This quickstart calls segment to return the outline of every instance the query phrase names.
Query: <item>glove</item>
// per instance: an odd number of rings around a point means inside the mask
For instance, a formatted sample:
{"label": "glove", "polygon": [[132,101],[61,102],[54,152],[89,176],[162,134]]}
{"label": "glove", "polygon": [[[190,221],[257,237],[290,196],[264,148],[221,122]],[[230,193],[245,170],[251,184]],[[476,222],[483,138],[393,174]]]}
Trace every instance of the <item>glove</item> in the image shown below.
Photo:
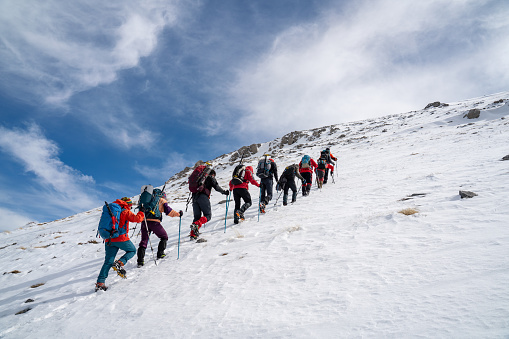
{"label": "glove", "polygon": [[180,217],[182,217],[184,213],[181,209],[179,212]]}
{"label": "glove", "polygon": [[227,190],[225,190],[221,193],[224,195],[228,196],[229,195],[229,191]]}

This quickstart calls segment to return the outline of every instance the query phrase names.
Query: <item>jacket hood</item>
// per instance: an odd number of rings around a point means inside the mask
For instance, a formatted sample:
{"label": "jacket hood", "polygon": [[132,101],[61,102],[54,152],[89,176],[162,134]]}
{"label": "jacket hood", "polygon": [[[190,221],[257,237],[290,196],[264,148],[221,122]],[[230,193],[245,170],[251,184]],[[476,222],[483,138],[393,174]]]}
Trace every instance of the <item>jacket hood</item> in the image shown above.
{"label": "jacket hood", "polygon": [[124,209],[129,209],[130,211],[130,206],[124,201],[120,199],[117,199],[117,200],[113,202],[119,205]]}

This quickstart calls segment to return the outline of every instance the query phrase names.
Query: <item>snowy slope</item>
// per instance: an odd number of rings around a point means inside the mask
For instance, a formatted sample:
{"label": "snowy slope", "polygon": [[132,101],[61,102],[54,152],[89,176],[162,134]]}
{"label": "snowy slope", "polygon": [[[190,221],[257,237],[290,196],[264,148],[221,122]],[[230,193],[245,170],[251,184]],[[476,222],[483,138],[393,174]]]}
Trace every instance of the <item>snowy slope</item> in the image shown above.
{"label": "snowy slope", "polygon": [[[127,264],[128,280],[122,280],[112,271],[107,281],[109,291],[94,293],[93,287],[104,256],[104,245],[94,243],[100,208],[50,223],[29,226],[0,236],[1,273],[0,278],[0,338],[86,338],[103,336],[156,338],[165,337],[237,338],[264,337],[274,338],[403,337],[508,338],[509,329],[509,161],[500,160],[509,153],[509,92],[497,94],[419,111],[299,132],[258,146],[257,152],[246,159],[253,167],[259,156],[270,150],[281,170],[307,153],[315,158],[325,146],[331,146],[332,153],[339,158],[337,176],[320,191],[313,187],[311,195],[285,207],[273,204],[257,223],[257,208],[248,209],[246,222],[234,226],[230,207],[225,233],[225,197],[216,192],[212,194],[213,218],[202,232],[208,243],[191,243],[186,236],[192,219],[191,212],[182,217],[180,257],[177,261],[178,218],[164,218],[163,223],[170,237],[166,258],[155,265],[148,248],[145,268],[136,268],[134,259]],[[174,209],[185,209],[187,171],[166,185],[170,203]],[[234,165],[233,152],[213,160],[220,184],[225,188]],[[481,117],[472,120],[462,117],[472,108],[481,109]],[[473,191],[479,195],[471,199],[459,199],[459,190]],[[406,208],[419,211],[411,216],[398,213]],[[251,186],[250,192],[255,202],[258,198],[258,190]],[[152,236],[152,244],[156,249],[158,239]],[[140,238],[134,235],[132,239],[137,246]],[[14,314],[30,308],[26,313]]]}

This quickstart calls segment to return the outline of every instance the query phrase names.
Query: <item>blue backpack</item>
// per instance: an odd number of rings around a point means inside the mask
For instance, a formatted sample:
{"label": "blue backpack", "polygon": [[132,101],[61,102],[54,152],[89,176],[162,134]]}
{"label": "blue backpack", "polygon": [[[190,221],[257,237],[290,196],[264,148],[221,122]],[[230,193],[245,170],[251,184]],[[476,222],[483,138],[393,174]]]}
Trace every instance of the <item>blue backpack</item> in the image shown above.
{"label": "blue backpack", "polygon": [[123,210],[121,206],[115,203],[108,204],[106,201],[103,207],[101,217],[99,222],[97,234],[100,235],[102,239],[108,240],[116,238],[127,233],[125,225],[119,225],[121,212]]}
{"label": "blue backpack", "polygon": [[304,155],[301,161],[301,168],[309,168],[311,167],[310,163],[310,159],[311,159],[309,155]]}

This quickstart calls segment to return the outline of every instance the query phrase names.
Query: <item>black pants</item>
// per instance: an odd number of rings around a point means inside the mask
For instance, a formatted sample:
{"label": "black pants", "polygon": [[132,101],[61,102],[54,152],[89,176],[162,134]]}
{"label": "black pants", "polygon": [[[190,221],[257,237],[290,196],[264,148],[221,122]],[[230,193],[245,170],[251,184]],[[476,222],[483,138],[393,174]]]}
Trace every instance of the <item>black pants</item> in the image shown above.
{"label": "black pants", "polygon": [[304,178],[306,180],[306,184],[303,184],[302,187],[302,193],[303,195],[307,195],[309,192],[311,188],[312,184],[312,173],[310,172],[302,172],[301,174]]}
{"label": "black pants", "polygon": [[[239,211],[242,217],[245,211],[252,205],[252,202],[250,194],[248,190],[244,188],[236,188],[233,190],[233,194],[235,203],[235,213],[234,220],[238,220],[237,217],[236,212]],[[241,198],[244,202],[244,203],[241,207]]]}
{"label": "black pants", "polygon": [[283,201],[283,205],[286,205],[287,203],[288,197],[288,193],[291,188],[292,192],[292,203],[296,201],[297,193],[297,188],[294,180],[291,180],[287,181],[284,188]]}
{"label": "black pants", "polygon": [[194,216],[193,223],[201,218],[202,214],[207,218],[207,222],[211,220],[212,214],[210,200],[206,194],[198,193],[197,195],[193,197],[193,214]]}
{"label": "black pants", "polygon": [[262,203],[268,204],[271,199],[272,199],[273,195],[273,179],[274,178],[270,177],[269,178],[265,178],[261,179],[261,197],[260,199]]}

